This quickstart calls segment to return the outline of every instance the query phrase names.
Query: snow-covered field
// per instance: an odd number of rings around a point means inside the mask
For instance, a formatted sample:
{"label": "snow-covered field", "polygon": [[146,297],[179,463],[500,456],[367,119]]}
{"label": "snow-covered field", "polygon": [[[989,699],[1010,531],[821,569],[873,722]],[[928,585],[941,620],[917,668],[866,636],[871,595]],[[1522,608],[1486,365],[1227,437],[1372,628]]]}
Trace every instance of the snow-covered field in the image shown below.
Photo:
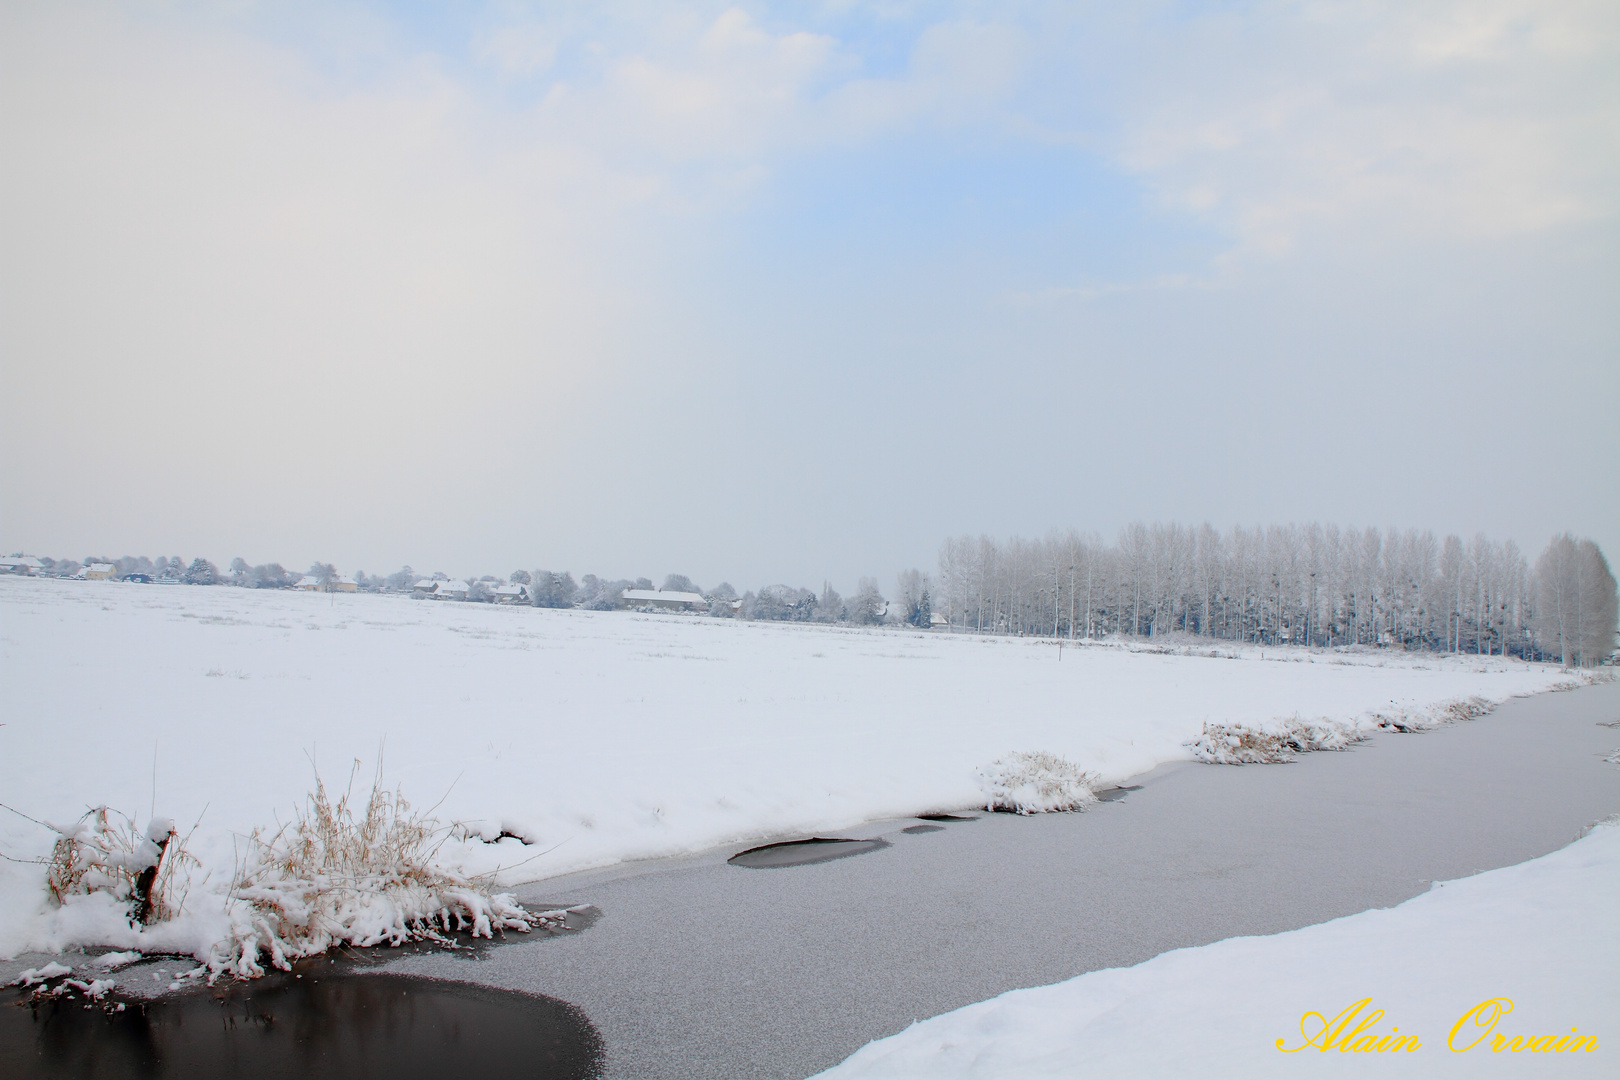
{"label": "snow-covered field", "polygon": [[1374,910],[1279,935],[1233,939],[1164,954],[1134,967],[1091,972],[1052,986],[1019,990],[936,1017],[869,1045],[820,1077],[824,1080],[1031,1080],[1056,1077],[1197,1075],[1211,1078],[1613,1076],[1620,1022],[1620,927],[1615,915],[1620,889],[1620,826],[1611,820],[1577,842],[1545,857],[1438,886],[1392,909]]}
{"label": "snow-covered field", "polygon": [[[41,820],[64,823],[103,803],[145,821],[152,812],[178,819],[209,879],[192,892],[191,906],[216,904],[249,829],[286,820],[312,786],[312,761],[341,788],[358,760],[364,785],[386,742],[386,781],[442,820],[475,822],[492,836],[504,826],[537,842],[449,842],[441,852],[450,864],[515,883],[623,860],[672,854],[778,834],[845,829],[863,820],[978,804],[975,770],[1011,750],[1055,752],[1111,783],[1190,753],[1184,744],[1209,723],[1262,723],[1291,716],[1361,719],[1374,712],[1419,711],[1473,694],[1497,701],[1567,681],[1557,669],[1491,658],[1255,651],[1214,658],[1108,646],[1058,649],[1050,642],[658,616],[439,603],[396,598],[0,578],[0,803]],[[44,904],[40,865],[0,861],[0,956],[72,943],[74,931]],[[0,852],[15,861],[47,854],[54,836],[16,814],[0,811]]]}

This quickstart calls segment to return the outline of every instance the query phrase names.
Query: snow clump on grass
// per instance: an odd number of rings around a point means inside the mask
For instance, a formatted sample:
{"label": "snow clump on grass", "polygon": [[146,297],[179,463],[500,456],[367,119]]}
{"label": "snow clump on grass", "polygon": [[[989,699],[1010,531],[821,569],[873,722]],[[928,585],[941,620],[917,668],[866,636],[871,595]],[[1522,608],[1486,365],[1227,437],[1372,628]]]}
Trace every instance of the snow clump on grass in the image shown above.
{"label": "snow clump on grass", "polygon": [[1448,724],[1476,719],[1492,711],[1496,705],[1483,697],[1472,696],[1443,703],[1427,709],[1419,709],[1374,714],[1372,718],[1374,724],[1381,729],[1405,733],[1412,733],[1432,730]]}
{"label": "snow clump on grass", "polygon": [[1099,777],[1056,755],[1043,752],[1014,752],[978,769],[978,778],[988,811],[1003,811],[1024,814],[1081,810],[1098,801],[1094,788]]}
{"label": "snow clump on grass", "polygon": [[508,894],[491,892],[489,880],[462,877],[434,863],[435,854],[449,833],[433,818],[412,810],[400,793],[383,790],[379,777],[359,818],[351,810],[347,793],[334,804],[318,776],[307,807],[292,823],[269,836],[257,829],[249,840],[251,850],[230,894],[239,904],[233,911],[230,939],[216,945],[206,963],[212,979],[226,973],[247,979],[265,974],[261,958],[284,970],[296,959],[318,955],[336,946],[396,945],[424,940],[453,946],[452,932],[469,930],[473,937],[491,938],[497,930],[525,931],[560,919],[562,912],[529,913]]}
{"label": "snow clump on grass", "polygon": [[1324,718],[1307,720],[1296,717],[1262,726],[1241,724],[1204,724],[1200,737],[1186,743],[1195,758],[1206,763],[1223,764],[1277,763],[1291,761],[1299,753],[1321,750],[1341,750],[1369,736],[1352,723]]}
{"label": "snow clump on grass", "polygon": [[128,903],[131,922],[145,924],[171,919],[183,907],[190,873],[197,864],[177,835],[172,818],[154,818],[142,833],[131,818],[103,806],[90,811],[70,826],[51,826],[58,834],[47,868],[47,886],[59,905],[72,896],[106,893],[118,901]]}

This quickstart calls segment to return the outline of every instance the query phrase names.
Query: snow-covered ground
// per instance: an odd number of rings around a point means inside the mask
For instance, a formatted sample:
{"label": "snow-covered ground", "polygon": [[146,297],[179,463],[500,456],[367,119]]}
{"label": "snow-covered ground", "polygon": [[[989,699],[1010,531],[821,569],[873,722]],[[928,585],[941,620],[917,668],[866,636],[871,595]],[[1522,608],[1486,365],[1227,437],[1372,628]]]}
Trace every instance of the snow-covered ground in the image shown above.
{"label": "snow-covered ground", "polygon": [[[978,804],[977,768],[1010,751],[1055,752],[1110,783],[1178,758],[1206,723],[1262,723],[1285,717],[1364,718],[1375,712],[1419,711],[1474,694],[1497,701],[1567,681],[1555,668],[1487,658],[1215,648],[1218,658],[1109,646],[1058,649],[1050,642],[643,615],[438,603],[391,597],[0,578],[0,803],[44,821],[66,822],[103,803],[146,821],[152,812],[199,826],[189,846],[204,866],[190,906],[218,905],[245,832],[289,817],[311,787],[312,761],[340,788],[358,760],[363,785],[386,742],[386,780],[441,819],[476,822],[492,836],[504,827],[537,842],[449,842],[440,853],[450,865],[519,882],[623,860],[674,854],[762,836],[843,829],[863,820]],[[42,866],[0,861],[0,956],[70,944],[86,935],[43,903]],[[53,835],[13,813],[0,811],[0,853],[15,861],[48,853]]]}
{"label": "snow-covered ground", "polygon": [[1134,967],[1091,972],[1052,986],[1019,990],[947,1013],[870,1044],[819,1077],[825,1080],[1007,1080],[1067,1077],[1350,1077],[1614,1076],[1620,1035],[1620,827],[1612,819],[1578,841],[1545,857],[1441,885],[1400,905],[1272,936],[1239,938],[1167,953]]}

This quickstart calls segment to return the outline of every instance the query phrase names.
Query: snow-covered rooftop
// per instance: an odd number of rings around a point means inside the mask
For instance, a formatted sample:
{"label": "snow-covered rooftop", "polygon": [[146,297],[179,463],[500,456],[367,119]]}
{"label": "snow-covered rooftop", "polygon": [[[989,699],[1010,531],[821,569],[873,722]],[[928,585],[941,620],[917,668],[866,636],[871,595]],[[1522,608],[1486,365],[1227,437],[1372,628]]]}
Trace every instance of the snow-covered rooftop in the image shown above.
{"label": "snow-covered rooftop", "polygon": [[628,589],[621,594],[626,602],[639,603],[658,602],[702,605],[707,603],[706,599],[700,594],[692,592],[656,590]]}

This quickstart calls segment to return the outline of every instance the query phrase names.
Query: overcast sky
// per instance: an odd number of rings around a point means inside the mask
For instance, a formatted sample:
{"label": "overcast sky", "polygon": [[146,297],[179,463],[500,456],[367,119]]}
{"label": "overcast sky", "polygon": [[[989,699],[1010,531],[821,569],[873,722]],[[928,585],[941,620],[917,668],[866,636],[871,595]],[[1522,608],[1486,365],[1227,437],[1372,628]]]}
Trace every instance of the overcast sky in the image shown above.
{"label": "overcast sky", "polygon": [[1596,3],[850,4],[271,3],[86,5],[12,0],[0,7],[0,547],[56,556],[172,554],[389,572],[403,563],[460,575],[538,566],[581,573],[840,586],[933,561],[945,534],[1114,530],[1131,519],[1415,526],[1517,540],[1532,556],[1566,528],[1620,551],[1620,4]]}

